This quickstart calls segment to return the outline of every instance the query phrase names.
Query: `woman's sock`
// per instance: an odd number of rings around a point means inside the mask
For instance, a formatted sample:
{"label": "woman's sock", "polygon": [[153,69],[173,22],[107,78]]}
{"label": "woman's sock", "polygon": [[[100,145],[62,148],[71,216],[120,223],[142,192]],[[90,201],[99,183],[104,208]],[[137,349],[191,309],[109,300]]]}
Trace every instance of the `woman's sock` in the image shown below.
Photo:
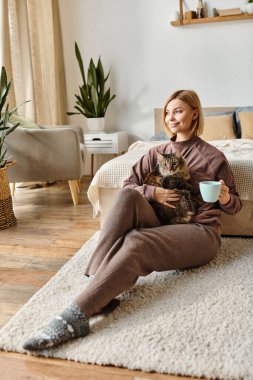
{"label": "woman's sock", "polygon": [[84,276],[86,277],[90,280],[92,280],[95,276],[95,274],[87,275],[85,274]]}
{"label": "woman's sock", "polygon": [[89,319],[81,310],[78,305],[74,304],[70,304],[61,314],[57,316],[41,331],[35,337],[30,339],[24,343],[23,348],[29,350],[40,350],[46,348],[50,348],[58,345],[69,340],[85,336],[89,333]]}

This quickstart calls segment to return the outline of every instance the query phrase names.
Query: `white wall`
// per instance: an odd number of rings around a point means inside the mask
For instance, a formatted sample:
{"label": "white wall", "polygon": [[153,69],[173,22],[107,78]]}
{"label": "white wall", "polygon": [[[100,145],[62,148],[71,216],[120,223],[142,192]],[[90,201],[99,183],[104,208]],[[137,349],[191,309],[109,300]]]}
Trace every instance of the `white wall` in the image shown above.
{"label": "white wall", "polygon": [[[162,107],[165,100],[172,91],[183,88],[192,88],[199,94],[203,106],[220,106],[253,105],[253,46],[252,42],[253,28],[253,20],[202,24],[179,27],[172,27],[169,22],[170,12],[178,9],[178,0],[59,0],[63,41],[67,86],[68,110],[73,110],[75,93],[81,81],[80,75],[74,52],[74,42],[77,41],[87,68],[90,56],[97,60],[100,54],[106,71],[111,68],[110,83],[111,89],[117,96],[110,105],[106,117],[106,129],[127,130],[131,136],[130,141],[137,139],[148,139],[153,133],[153,108]],[[208,0],[208,7],[225,8],[240,7],[244,5],[245,0]],[[185,0],[185,9],[196,10],[197,0]],[[71,116],[70,122],[85,124],[84,119],[80,116]]]}

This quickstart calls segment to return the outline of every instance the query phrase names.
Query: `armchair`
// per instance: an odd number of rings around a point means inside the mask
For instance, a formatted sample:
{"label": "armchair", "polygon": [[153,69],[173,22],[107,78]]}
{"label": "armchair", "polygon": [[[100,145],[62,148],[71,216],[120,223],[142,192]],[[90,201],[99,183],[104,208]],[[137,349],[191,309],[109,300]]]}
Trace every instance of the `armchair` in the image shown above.
{"label": "armchair", "polygon": [[16,162],[16,165],[12,166],[8,171],[9,182],[14,184],[13,193],[15,188],[15,183],[20,182],[43,181],[68,180],[72,198],[74,205],[78,205],[78,193],[80,190],[80,180],[84,173],[84,167],[87,151],[85,146],[83,133],[81,127],[69,125],[51,127],[47,126],[40,126],[37,128],[27,128],[19,127],[6,138],[5,143],[8,153]]}

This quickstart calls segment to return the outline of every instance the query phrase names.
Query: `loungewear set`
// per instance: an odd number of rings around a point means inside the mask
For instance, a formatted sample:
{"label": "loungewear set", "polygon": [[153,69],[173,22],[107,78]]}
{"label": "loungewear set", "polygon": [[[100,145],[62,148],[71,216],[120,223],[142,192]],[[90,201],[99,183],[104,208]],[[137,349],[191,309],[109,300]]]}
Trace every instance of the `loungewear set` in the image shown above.
{"label": "loungewear set", "polygon": [[[75,300],[88,317],[100,312],[112,299],[125,290],[131,288],[140,276],[145,276],[154,271],[166,271],[176,269],[183,269],[200,266],[209,262],[215,255],[221,243],[220,238],[220,223],[221,211],[233,215],[241,210],[241,202],[235,186],[233,175],[230,167],[223,153],[213,146],[194,135],[189,141],[175,142],[172,138],[169,142],[152,148],[134,165],[131,175],[124,183],[105,219],[100,235],[98,244],[85,272],[86,275],[96,274],[88,285]],[[145,174],[154,170],[157,165],[156,152],[165,153],[170,153],[180,151],[186,161],[189,170],[190,178],[195,194],[195,200],[199,206],[197,213],[188,224],[162,225],[149,202],[154,200],[154,186],[143,184]],[[199,190],[199,182],[204,180],[222,180],[229,188],[231,198],[228,204],[222,206],[219,202],[213,203],[203,203]]]}

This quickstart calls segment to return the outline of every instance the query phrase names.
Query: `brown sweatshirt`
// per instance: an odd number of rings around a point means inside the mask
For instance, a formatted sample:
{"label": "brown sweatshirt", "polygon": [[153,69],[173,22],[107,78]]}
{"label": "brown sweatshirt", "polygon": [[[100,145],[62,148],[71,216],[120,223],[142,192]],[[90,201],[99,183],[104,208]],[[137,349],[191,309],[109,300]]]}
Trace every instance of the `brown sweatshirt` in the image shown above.
{"label": "brown sweatshirt", "polygon": [[[142,184],[147,173],[153,171],[157,166],[157,159],[156,152],[165,153],[171,153],[179,151],[186,161],[189,171],[190,177],[189,181],[192,185],[195,193],[194,198],[199,206],[196,214],[192,219],[191,223],[198,223],[207,224],[214,227],[220,231],[220,224],[221,210],[228,214],[235,214],[240,211],[242,204],[235,186],[233,174],[228,162],[223,153],[199,137],[195,136],[188,140],[180,142],[172,141],[176,138],[174,137],[167,143],[152,148],[133,166],[131,176],[124,181],[123,187],[133,188],[140,192],[148,201],[153,201],[155,187],[150,185]],[[231,199],[226,205],[222,205],[218,202],[212,203],[207,203],[202,200],[199,189],[199,181],[212,180],[218,181],[222,179],[229,188]]]}

